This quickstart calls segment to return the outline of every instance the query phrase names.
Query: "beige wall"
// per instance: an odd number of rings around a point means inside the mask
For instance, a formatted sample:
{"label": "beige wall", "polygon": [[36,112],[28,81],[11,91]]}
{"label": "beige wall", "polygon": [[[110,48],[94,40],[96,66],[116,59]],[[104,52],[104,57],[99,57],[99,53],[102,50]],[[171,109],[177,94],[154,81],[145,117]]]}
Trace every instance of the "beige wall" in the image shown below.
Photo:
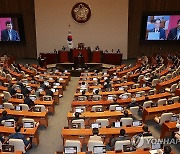
{"label": "beige wall", "polygon": [[[123,54],[123,59],[127,59],[127,53],[128,21],[128,0],[80,0],[82,1],[76,0],[35,0],[35,8],[36,24],[37,46],[38,54],[41,52],[49,52],[54,50],[52,49],[61,49],[63,45],[67,45],[68,26],[70,23],[73,39],[74,47],[76,47],[79,42],[83,42],[86,46],[90,46],[93,50],[97,44],[104,50],[107,49],[111,51],[111,49],[117,50],[119,47]],[[71,16],[71,9],[76,3],[81,1],[87,3],[90,7],[92,12],[92,16],[88,22],[84,24],[79,24],[74,21]]]}

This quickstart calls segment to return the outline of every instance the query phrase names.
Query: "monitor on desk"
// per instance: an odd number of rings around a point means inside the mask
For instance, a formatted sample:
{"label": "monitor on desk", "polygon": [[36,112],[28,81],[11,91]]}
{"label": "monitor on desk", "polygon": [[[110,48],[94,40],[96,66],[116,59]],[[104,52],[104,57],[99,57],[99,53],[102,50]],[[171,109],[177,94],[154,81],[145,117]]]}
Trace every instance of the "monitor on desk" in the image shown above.
{"label": "monitor on desk", "polygon": [[69,146],[64,146],[64,154],[77,154],[77,147]]}
{"label": "monitor on desk", "polygon": [[84,112],[84,109],[82,108],[75,108],[75,112],[82,113]]}
{"label": "monitor on desk", "polygon": [[142,95],[140,93],[136,93],[136,98],[142,97]]}
{"label": "monitor on desk", "polygon": [[106,152],[106,146],[94,146],[93,153],[96,154],[105,154]]}
{"label": "monitor on desk", "polygon": [[9,144],[2,144],[2,152],[14,152],[14,146]]}
{"label": "monitor on desk", "polygon": [[60,83],[54,83],[55,86],[60,86]]}
{"label": "monitor on desk", "polygon": [[108,100],[113,100],[115,97],[116,96],[108,96]]}
{"label": "monitor on desk", "polygon": [[171,118],[171,122],[175,122],[179,119],[177,115],[173,115]]}
{"label": "monitor on desk", "polygon": [[22,110],[22,106],[17,105],[16,107],[15,105],[15,110],[17,111],[21,111]]}
{"label": "monitor on desk", "polygon": [[125,152],[129,152],[136,151],[136,148],[132,145],[123,145],[123,151]]}
{"label": "monitor on desk", "polygon": [[120,95],[120,98],[124,100],[129,98],[127,97],[129,96],[122,94],[124,95]]}
{"label": "monitor on desk", "polygon": [[23,99],[23,94],[16,94],[16,98],[19,99]]}
{"label": "monitor on desk", "polygon": [[134,121],[133,121],[132,125],[135,126],[142,126],[142,121],[136,120]]}
{"label": "monitor on desk", "polygon": [[9,127],[14,127],[15,126],[15,122],[14,121],[10,121],[8,120],[4,122],[4,126]]}
{"label": "monitor on desk", "polygon": [[123,109],[124,108],[120,106],[116,106],[115,109],[117,111],[122,111]]}
{"label": "monitor on desk", "polygon": [[41,112],[41,107],[33,107],[33,112]]}
{"label": "monitor on desk", "polygon": [[120,128],[122,126],[122,122],[117,121],[113,123],[113,126],[116,128]]}
{"label": "monitor on desk", "polygon": [[77,123],[72,123],[71,126],[72,129],[80,129],[81,127],[81,123],[79,123],[75,122]]}
{"label": "monitor on desk", "polygon": [[102,126],[98,123],[92,123],[91,126],[92,130],[94,128],[100,128]]}
{"label": "monitor on desk", "polygon": [[118,87],[119,91],[124,91],[124,87],[119,87],[119,89]]}
{"label": "monitor on desk", "polygon": [[56,91],[56,89],[55,88],[51,88],[51,90],[54,94]]}
{"label": "monitor on desk", "polygon": [[34,128],[35,124],[34,126],[34,122],[24,122],[23,124],[24,128]]}
{"label": "monitor on desk", "polygon": [[29,95],[29,98],[33,101],[35,101],[37,98],[37,96],[35,95]]}
{"label": "monitor on desk", "polygon": [[159,143],[155,143],[151,144],[151,149],[154,150],[162,149],[163,148],[163,144]]}

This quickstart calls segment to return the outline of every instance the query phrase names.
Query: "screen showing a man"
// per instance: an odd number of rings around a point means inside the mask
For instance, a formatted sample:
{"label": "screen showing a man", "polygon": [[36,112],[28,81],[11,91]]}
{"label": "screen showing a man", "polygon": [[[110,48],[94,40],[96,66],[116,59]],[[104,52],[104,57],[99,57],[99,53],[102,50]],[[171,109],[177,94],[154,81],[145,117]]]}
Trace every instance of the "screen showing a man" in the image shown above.
{"label": "screen showing a man", "polygon": [[154,28],[150,30],[148,36],[148,40],[165,40],[166,39],[165,30],[159,26],[161,26],[161,20],[159,19],[155,19],[154,22]]}
{"label": "screen showing a man", "polygon": [[170,29],[167,39],[168,40],[180,40],[180,18],[177,22],[177,27]]}
{"label": "screen showing a man", "polygon": [[19,35],[17,31],[13,29],[13,25],[11,21],[6,21],[5,25],[6,23],[6,29],[2,30],[1,33],[1,41],[20,41],[20,39]]}

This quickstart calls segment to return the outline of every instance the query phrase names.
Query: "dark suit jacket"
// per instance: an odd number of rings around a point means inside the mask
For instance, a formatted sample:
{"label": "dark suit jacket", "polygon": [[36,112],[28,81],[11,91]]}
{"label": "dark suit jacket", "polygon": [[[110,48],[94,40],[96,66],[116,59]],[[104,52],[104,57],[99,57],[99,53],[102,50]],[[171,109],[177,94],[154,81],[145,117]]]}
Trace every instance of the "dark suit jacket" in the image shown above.
{"label": "dark suit jacket", "polygon": [[14,119],[16,120],[13,116],[9,115],[5,115],[7,116],[2,116],[0,119],[0,124],[1,122],[1,121],[5,120]]}
{"label": "dark suit jacket", "polygon": [[26,94],[30,94],[30,91],[25,87],[21,87],[21,92],[24,96],[25,97],[28,95]]}
{"label": "dark suit jacket", "polygon": [[[160,39],[164,39],[165,40],[166,39],[165,30],[163,28],[159,28],[160,36],[159,40]],[[151,30],[149,31],[151,32],[155,32],[155,28]]]}
{"label": "dark suit jacket", "polygon": [[29,97],[25,97],[24,102],[24,104],[26,104],[30,107],[31,107],[35,104],[34,103]]}
{"label": "dark suit jacket", "polygon": [[[3,30],[1,32],[1,41],[11,41],[9,37],[9,35],[7,29]],[[14,30],[11,30],[12,37],[12,41],[20,41],[20,38],[18,32]]]}
{"label": "dark suit jacket", "polygon": [[47,90],[46,93],[46,95],[54,97],[53,96],[53,92],[51,90]]}
{"label": "dark suit jacket", "polygon": [[14,88],[10,87],[8,87],[8,91],[11,95],[11,96],[16,94],[16,90]]}
{"label": "dark suit jacket", "polygon": [[168,40],[177,40],[177,28],[172,28],[169,32],[167,39]]}
{"label": "dark suit jacket", "polygon": [[30,143],[25,137],[25,136],[20,133],[13,133],[15,134],[11,134],[9,137],[9,138],[18,139],[22,139],[23,141],[26,146]]}

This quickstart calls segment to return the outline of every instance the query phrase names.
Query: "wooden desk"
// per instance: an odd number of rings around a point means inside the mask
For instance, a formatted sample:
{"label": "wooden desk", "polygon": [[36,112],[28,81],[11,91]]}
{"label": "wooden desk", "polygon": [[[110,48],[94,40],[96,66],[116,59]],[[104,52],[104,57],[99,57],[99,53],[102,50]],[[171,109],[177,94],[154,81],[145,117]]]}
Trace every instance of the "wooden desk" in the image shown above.
{"label": "wooden desk", "polygon": [[[38,99],[34,101],[34,104],[37,105],[45,105],[45,106],[48,110],[48,112],[50,112],[54,114],[55,110],[54,107],[55,109],[55,101],[54,100],[50,101],[43,101]],[[11,98],[7,101],[17,105],[18,104],[24,104],[24,99]]]}
{"label": "wooden desk", "polygon": [[125,67],[127,65],[123,64],[119,66],[114,68],[110,69],[107,70],[107,73],[111,75],[112,74],[118,70],[119,70]]}
{"label": "wooden desk", "polygon": [[[36,145],[40,144],[39,143],[39,138],[38,131],[39,125],[33,128],[21,128],[21,133],[27,137],[27,138],[29,137],[33,137],[32,140],[32,142]],[[15,127],[8,127],[0,126],[0,133],[1,133],[6,136],[8,136],[13,133],[15,133]]]}
{"label": "wooden desk", "polygon": [[[101,138],[104,138],[104,141],[106,144],[110,142],[109,141],[110,137],[115,136],[116,138],[119,134],[121,129],[125,129],[127,134],[132,137],[133,135],[138,134],[143,132],[142,127],[143,126],[139,126],[137,127],[129,127],[113,128],[99,128],[99,135],[103,137]],[[80,129],[62,129],[61,135],[63,139],[64,144],[66,140],[71,139],[76,140],[80,140],[82,144],[84,143],[88,143],[89,138],[92,134],[92,130],[91,128],[89,129],[82,128]]]}
{"label": "wooden desk", "polygon": [[[84,117],[85,119],[86,126],[87,125],[89,125],[95,121],[96,119],[101,118],[101,119],[104,118],[109,118],[109,120],[110,126],[112,122],[115,121],[116,121],[116,119],[124,115],[123,114],[121,111],[110,111],[98,112],[94,112],[86,111],[88,112],[83,112],[80,117]],[[74,116],[74,113],[68,112],[67,118],[69,123],[70,126],[72,120]],[[133,115],[132,114],[128,109],[129,115]]]}
{"label": "wooden desk", "polygon": [[4,77],[0,76],[0,81],[7,82],[7,79]]}
{"label": "wooden desk", "polygon": [[178,76],[177,76],[174,78],[170,79],[170,80],[159,83],[156,85],[156,88],[158,92],[162,90],[167,87],[169,87],[173,84],[178,82],[179,80],[180,82],[180,75]]}
{"label": "wooden desk", "polygon": [[141,64],[136,64],[135,66],[129,69],[119,72],[117,72],[118,76],[120,77],[124,75],[129,72],[135,71],[137,69],[141,67]]}
{"label": "wooden desk", "polygon": [[129,93],[135,93],[141,91],[148,91],[152,89],[153,88],[147,87],[140,87],[142,88],[130,89],[126,91]]}
{"label": "wooden desk", "polygon": [[[40,122],[40,125],[45,125],[43,126],[48,127],[48,117],[47,112],[37,112],[23,111],[19,111],[6,109],[8,115],[10,115],[21,118],[23,117],[30,118],[34,119],[36,122]],[[0,114],[3,114],[1,113],[5,110],[4,109],[0,109]]]}
{"label": "wooden desk", "polygon": [[179,114],[180,110],[180,103],[175,103],[175,104],[163,106],[149,108],[145,108],[143,111],[142,120],[144,122],[147,120],[151,120],[155,118],[155,116],[161,116],[163,112],[164,113],[167,112],[171,112]]}
{"label": "wooden desk", "polygon": [[0,154],[23,154],[22,151],[14,151],[16,152],[11,153],[13,152],[0,152]]}
{"label": "wooden desk", "polygon": [[174,131],[178,131],[178,128],[176,128],[176,123],[178,122],[167,122],[162,124],[161,133],[160,137],[161,139],[167,137],[171,137],[172,136],[172,132]]}
{"label": "wooden desk", "polygon": [[132,86],[134,83],[135,85],[135,83],[131,81],[132,82],[128,82],[117,84],[112,84],[112,87],[117,88],[115,87],[128,86]]}
{"label": "wooden desk", "polygon": [[[87,111],[89,110],[90,112],[91,107],[94,105],[103,105],[103,106],[105,110],[107,106],[108,107],[113,101],[105,100],[95,101],[91,101],[85,100],[87,101],[73,101],[71,104],[73,110],[76,106],[86,106]],[[162,93],[151,95],[148,96],[149,100],[155,101],[162,98],[167,98],[171,96],[171,94],[167,92],[163,93]],[[118,99],[117,102],[119,105],[124,106],[125,106],[132,102],[132,98],[127,98],[129,99]],[[145,96],[141,96],[143,97],[136,98],[136,102],[140,104],[144,103],[145,99]]]}

